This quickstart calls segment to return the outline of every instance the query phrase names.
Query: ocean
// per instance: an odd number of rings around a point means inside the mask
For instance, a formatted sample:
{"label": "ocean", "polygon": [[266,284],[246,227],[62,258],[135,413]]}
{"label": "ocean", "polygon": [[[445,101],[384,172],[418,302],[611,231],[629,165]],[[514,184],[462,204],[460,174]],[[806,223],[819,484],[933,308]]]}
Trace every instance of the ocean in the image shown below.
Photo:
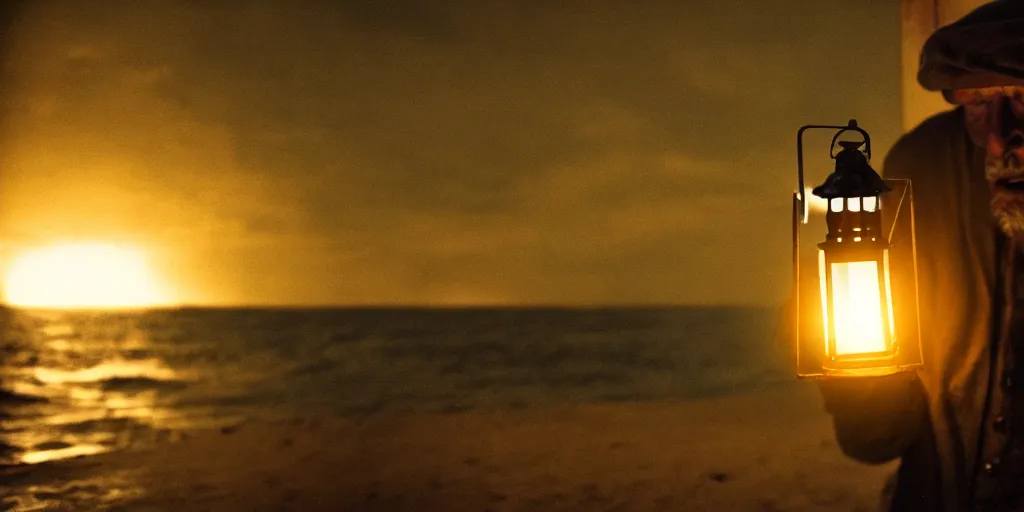
{"label": "ocean", "polygon": [[195,428],[227,428],[248,420],[391,414],[450,413],[472,410],[519,409],[562,404],[619,401],[673,401],[748,392],[794,381],[787,355],[772,342],[777,318],[773,308],[670,308],[544,309],[210,309],[192,308],[131,312],[37,311],[3,310],[4,331],[0,349],[0,465],[33,464],[50,460],[141,447]]}

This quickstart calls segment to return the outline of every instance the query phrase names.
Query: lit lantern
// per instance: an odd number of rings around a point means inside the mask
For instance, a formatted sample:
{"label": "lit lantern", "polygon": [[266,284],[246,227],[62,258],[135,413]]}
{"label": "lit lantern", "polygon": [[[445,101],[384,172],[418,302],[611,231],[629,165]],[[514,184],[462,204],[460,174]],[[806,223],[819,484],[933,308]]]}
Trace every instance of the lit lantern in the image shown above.
{"label": "lit lantern", "polygon": [[[909,269],[912,279],[901,281],[914,286],[902,286],[900,290],[912,290],[912,301],[904,300],[908,321],[899,323],[894,313],[894,294],[890,263],[892,228],[886,232],[882,205],[889,205],[887,194],[893,191],[887,181],[902,183],[903,196],[896,205],[896,216],[905,197],[911,196],[909,180],[883,180],[870,166],[870,136],[852,120],[846,127],[813,125],[802,128],[798,135],[798,148],[800,189],[794,197],[794,265],[796,289],[801,290],[799,225],[808,221],[807,199],[803,179],[802,134],[807,128],[839,129],[832,140],[832,157],[835,161],[835,171],[811,193],[825,202],[825,240],[817,245],[817,291],[820,335],[800,331],[811,315],[809,303],[797,307],[798,357],[799,376],[825,377],[882,375],[912,370],[921,366],[920,344],[917,338],[916,271],[914,260],[912,211],[909,226],[909,251],[901,261],[910,261]],[[839,141],[840,134],[848,131],[859,132],[864,141]],[[842,150],[834,154],[837,144]]]}

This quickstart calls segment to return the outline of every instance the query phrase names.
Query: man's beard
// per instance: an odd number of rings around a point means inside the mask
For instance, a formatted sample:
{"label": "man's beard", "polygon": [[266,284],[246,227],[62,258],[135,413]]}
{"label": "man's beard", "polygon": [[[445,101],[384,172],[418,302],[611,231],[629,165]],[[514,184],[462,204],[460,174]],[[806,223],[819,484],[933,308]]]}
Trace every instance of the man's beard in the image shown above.
{"label": "man's beard", "polygon": [[1002,231],[1009,237],[1019,241],[1024,241],[1024,167],[1016,159],[998,158],[989,157],[986,162],[986,176],[990,185],[991,193],[991,207],[994,217]]}

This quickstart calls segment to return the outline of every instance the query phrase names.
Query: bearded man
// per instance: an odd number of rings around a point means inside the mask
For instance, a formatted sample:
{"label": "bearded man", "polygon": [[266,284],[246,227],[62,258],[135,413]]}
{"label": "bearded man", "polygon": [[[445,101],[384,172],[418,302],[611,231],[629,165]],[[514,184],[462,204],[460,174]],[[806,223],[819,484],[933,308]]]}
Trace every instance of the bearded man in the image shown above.
{"label": "bearded man", "polygon": [[924,88],[941,92],[956,108],[930,118],[900,139],[885,159],[883,171],[887,176],[911,179],[914,187],[919,255],[921,333],[925,368],[916,374],[820,383],[827,411],[833,416],[837,441],[847,455],[872,464],[902,459],[885,501],[892,511],[1024,510],[1024,0],[1000,0],[983,5],[954,24],[938,29],[924,45],[918,78]]}

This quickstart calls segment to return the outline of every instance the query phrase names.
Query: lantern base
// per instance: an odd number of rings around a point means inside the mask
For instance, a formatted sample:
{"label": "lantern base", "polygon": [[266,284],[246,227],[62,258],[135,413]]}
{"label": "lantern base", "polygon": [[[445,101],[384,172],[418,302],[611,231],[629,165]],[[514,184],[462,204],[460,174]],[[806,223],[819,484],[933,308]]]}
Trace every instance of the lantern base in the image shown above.
{"label": "lantern base", "polygon": [[822,373],[810,374],[798,374],[798,378],[810,380],[831,379],[839,379],[881,377],[903,373],[907,373],[914,372],[922,368],[924,364],[912,364],[908,365],[890,365],[870,367],[854,368],[822,368]]}

